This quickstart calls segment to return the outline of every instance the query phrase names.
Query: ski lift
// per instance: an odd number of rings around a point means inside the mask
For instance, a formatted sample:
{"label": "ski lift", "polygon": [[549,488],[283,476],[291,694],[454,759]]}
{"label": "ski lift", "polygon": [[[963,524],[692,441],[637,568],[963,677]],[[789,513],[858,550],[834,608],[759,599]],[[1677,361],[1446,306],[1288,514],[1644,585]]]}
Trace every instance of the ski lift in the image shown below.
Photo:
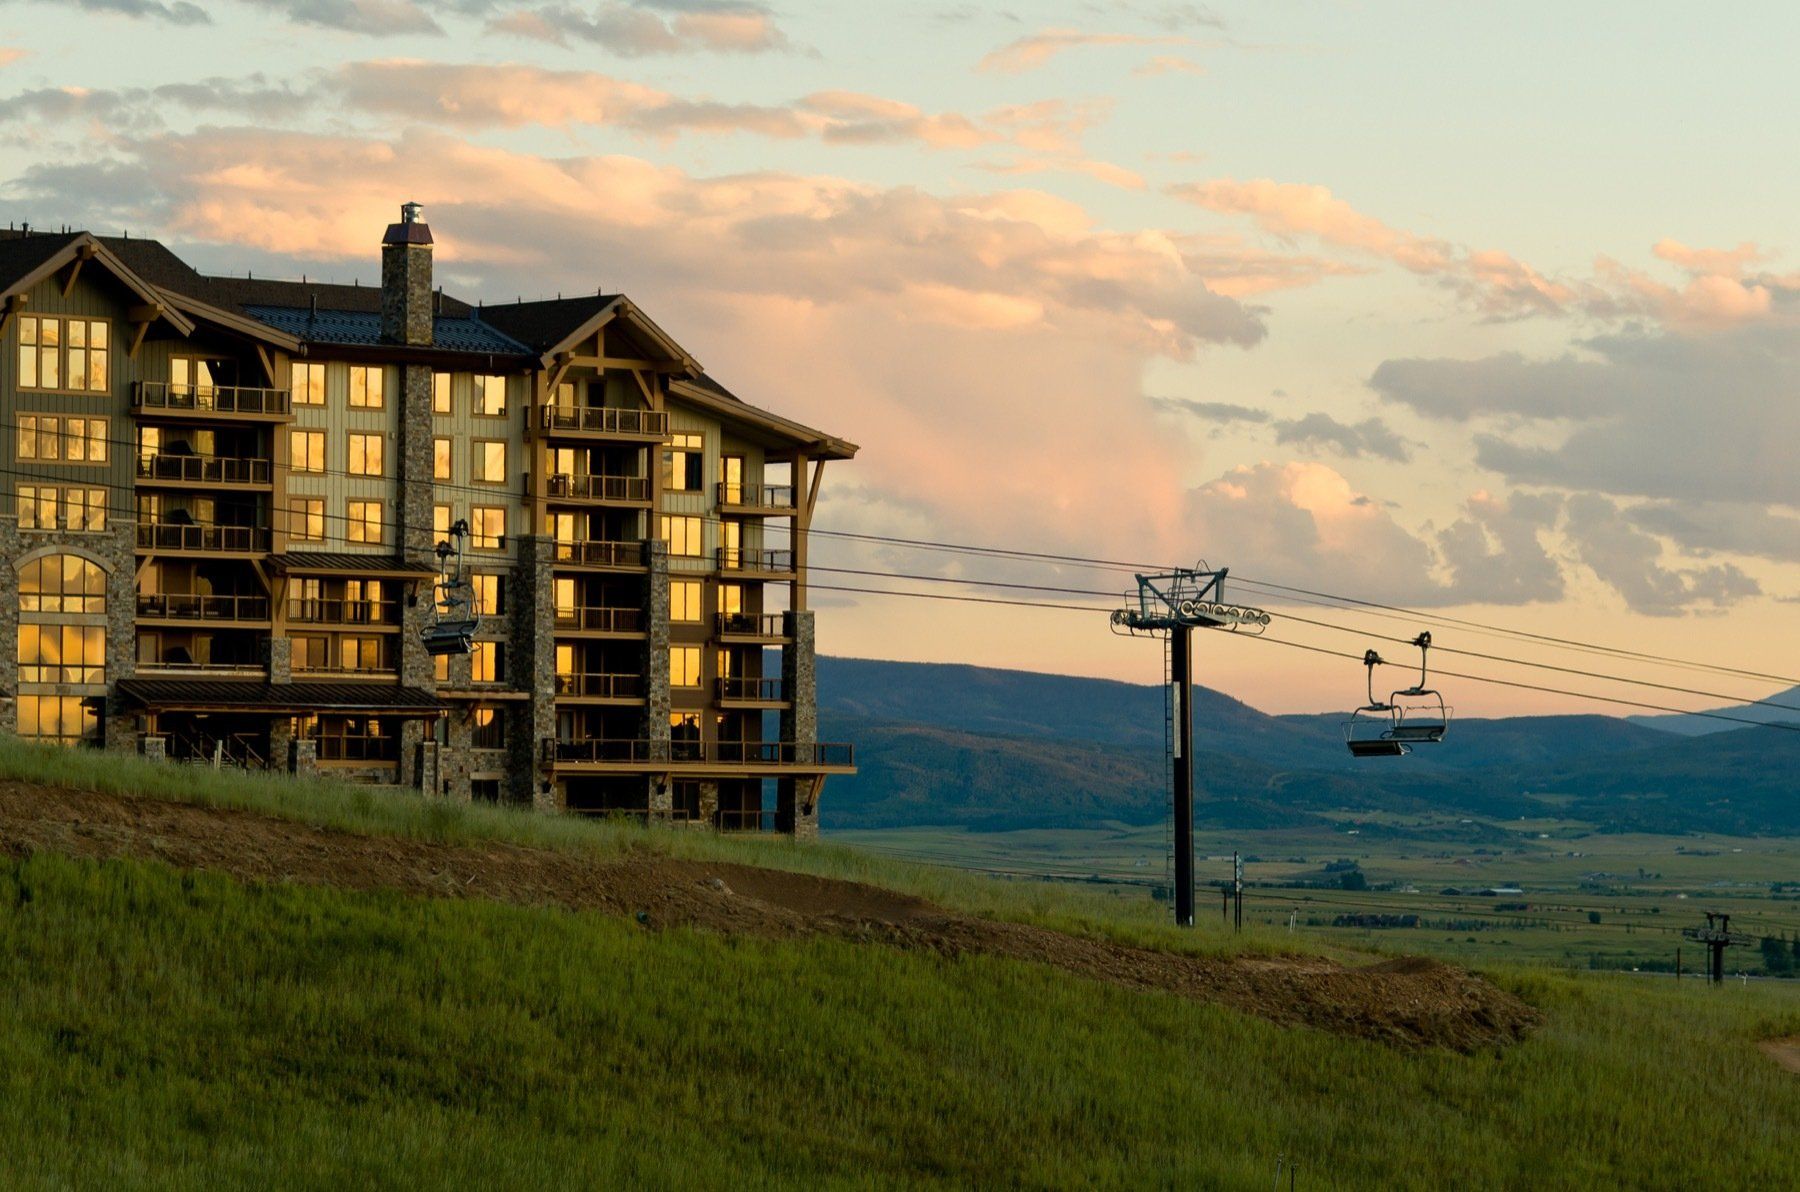
{"label": "ski lift", "polygon": [[452,540],[440,541],[435,549],[439,560],[440,577],[436,584],[432,623],[420,631],[427,655],[471,654],[474,635],[481,624],[476,610],[472,584],[462,573],[461,539],[469,532],[466,520],[459,519],[448,530]]}
{"label": "ski lift", "polygon": [[1385,701],[1376,699],[1373,690],[1374,668],[1384,662],[1374,650],[1366,650],[1363,661],[1368,675],[1368,702],[1354,711],[1344,726],[1345,741],[1354,758],[1403,756],[1410,753],[1413,745],[1440,743],[1446,734],[1451,713],[1440,693],[1428,686],[1428,651],[1431,644],[1430,632],[1422,632],[1411,644],[1421,649],[1421,668],[1419,680],[1414,686],[1392,692]]}

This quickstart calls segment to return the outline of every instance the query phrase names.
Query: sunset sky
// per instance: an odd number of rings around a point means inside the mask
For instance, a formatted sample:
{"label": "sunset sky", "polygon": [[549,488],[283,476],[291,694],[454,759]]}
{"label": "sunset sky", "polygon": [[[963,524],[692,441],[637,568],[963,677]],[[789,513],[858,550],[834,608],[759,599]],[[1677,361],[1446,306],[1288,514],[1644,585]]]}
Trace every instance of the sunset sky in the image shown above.
{"label": "sunset sky", "polygon": [[[422,201],[436,237],[439,281],[472,299],[623,289],[739,395],[861,443],[857,461],[828,469],[820,526],[1128,560],[1207,561],[1245,575],[1645,651],[1798,671],[1800,364],[1800,133],[1787,118],[1800,11],[1790,6],[1529,4],[757,3],[750,0],[319,0],[0,2],[0,218],[161,237],[203,268],[376,281],[379,235],[404,199]],[[1102,617],[820,593],[822,651],[976,663],[1156,681],[1155,650],[1112,638]],[[1207,638],[1200,679],[1270,711],[1327,710],[1359,700],[1361,667],[1303,652]],[[1129,577],[820,542],[815,562],[1076,587],[1118,588]],[[1445,680],[1462,714],[1622,709]],[[1602,668],[1753,696],[1775,687],[1638,670],[1600,659]],[[1361,653],[1360,638],[1278,621],[1270,635]],[[1552,683],[1699,708],[1714,703],[1563,678]],[[1440,628],[1439,643],[1513,654],[1510,643]],[[1543,676],[1467,661],[1460,668],[1542,682]]]}

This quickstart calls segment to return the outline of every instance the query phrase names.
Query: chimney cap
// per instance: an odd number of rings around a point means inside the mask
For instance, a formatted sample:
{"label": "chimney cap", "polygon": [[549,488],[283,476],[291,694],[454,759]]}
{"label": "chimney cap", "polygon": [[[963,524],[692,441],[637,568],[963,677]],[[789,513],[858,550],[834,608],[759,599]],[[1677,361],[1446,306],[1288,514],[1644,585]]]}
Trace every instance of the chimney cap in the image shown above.
{"label": "chimney cap", "polygon": [[383,238],[383,244],[432,245],[433,239],[430,231],[422,218],[422,205],[414,200],[401,205],[401,222],[389,225]]}

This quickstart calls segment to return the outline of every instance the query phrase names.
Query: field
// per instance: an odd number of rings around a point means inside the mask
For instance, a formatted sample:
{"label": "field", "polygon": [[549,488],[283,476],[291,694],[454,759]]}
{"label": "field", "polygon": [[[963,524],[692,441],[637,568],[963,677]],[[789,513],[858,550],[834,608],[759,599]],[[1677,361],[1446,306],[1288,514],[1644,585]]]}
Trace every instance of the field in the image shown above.
{"label": "field", "polygon": [[[1698,971],[1700,956],[1680,929],[1703,924],[1706,911],[1731,913],[1733,931],[1791,939],[1800,932],[1800,839],[1787,837],[1669,836],[1600,833],[1573,821],[1485,821],[1463,817],[1434,820],[1360,813],[1342,815],[1332,829],[1196,833],[1199,914],[1216,920],[1222,913],[1221,895],[1211,884],[1230,880],[1234,848],[1246,858],[1245,923],[1313,939],[1380,950],[1421,952],[1463,963],[1507,962],[1621,970],[1670,970]],[[838,833],[834,838],[897,859],[1022,878],[1046,878],[1110,892],[1122,905],[1139,906],[1166,883],[1167,828],[1114,825],[1087,830],[981,833],[929,828]],[[1416,928],[1369,928],[1339,921],[1356,916],[1411,914],[1422,920]],[[1729,952],[1734,971],[1760,972],[1760,959],[1752,948]],[[1367,889],[1309,888],[1337,886],[1351,860]],[[1482,889],[1519,889],[1520,894],[1480,895]]]}
{"label": "field", "polygon": [[[836,845],[816,848],[444,807],[395,793],[262,783],[0,746],[0,802],[123,792],[123,816],[66,815],[31,843],[7,835],[0,871],[0,1049],[0,1184],[8,1187],[545,1186],[1268,1186],[1279,1163],[1298,1164],[1297,1188],[1789,1186],[1800,1167],[1800,1080],[1757,1051],[1760,1040],[1800,1033],[1797,988],[1768,981],[1724,988],[1484,962],[1487,979],[1536,1007],[1537,1025],[1519,1041],[1463,1050],[1376,1042],[1340,1030],[1290,1026],[1198,997],[1141,989],[979,950],[913,947],[874,918],[827,931],[766,932],[657,922],[659,908],[569,909],[560,889],[467,890],[477,858],[509,858],[537,874],[625,865],[746,865],[871,881],[942,917],[994,916],[997,935],[1054,929],[1198,963],[1307,972],[1346,950],[1301,932],[1173,932],[1148,900],[1110,887],[995,879],[887,860]],[[192,811],[235,828],[286,821],[301,844],[292,857],[249,857],[236,878],[203,863],[206,847],[168,827]],[[387,857],[412,883],[393,889],[312,885],[293,857],[339,865],[346,854]]]}

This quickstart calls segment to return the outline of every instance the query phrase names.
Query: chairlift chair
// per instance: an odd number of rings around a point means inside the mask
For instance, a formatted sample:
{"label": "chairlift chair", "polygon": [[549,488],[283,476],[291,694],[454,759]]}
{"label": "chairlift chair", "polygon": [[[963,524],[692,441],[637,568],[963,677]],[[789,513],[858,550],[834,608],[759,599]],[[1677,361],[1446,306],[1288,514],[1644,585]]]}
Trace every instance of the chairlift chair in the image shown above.
{"label": "chairlift chair", "polygon": [[432,622],[421,630],[422,641],[428,656],[465,655],[472,653],[473,638],[480,626],[480,618],[476,610],[472,584],[462,573],[461,541],[468,531],[467,521],[459,519],[448,529],[454,544],[449,540],[440,541],[435,549],[440,564],[440,576],[436,583]]}
{"label": "chairlift chair", "polygon": [[1411,644],[1421,649],[1421,668],[1419,680],[1414,686],[1392,692],[1386,700],[1377,700],[1373,693],[1374,668],[1384,662],[1374,650],[1365,651],[1364,662],[1368,677],[1368,703],[1354,711],[1344,726],[1346,743],[1353,757],[1403,756],[1410,753],[1413,745],[1440,743],[1446,735],[1451,712],[1440,693],[1428,686],[1428,651],[1431,644],[1430,632],[1422,632]]}

